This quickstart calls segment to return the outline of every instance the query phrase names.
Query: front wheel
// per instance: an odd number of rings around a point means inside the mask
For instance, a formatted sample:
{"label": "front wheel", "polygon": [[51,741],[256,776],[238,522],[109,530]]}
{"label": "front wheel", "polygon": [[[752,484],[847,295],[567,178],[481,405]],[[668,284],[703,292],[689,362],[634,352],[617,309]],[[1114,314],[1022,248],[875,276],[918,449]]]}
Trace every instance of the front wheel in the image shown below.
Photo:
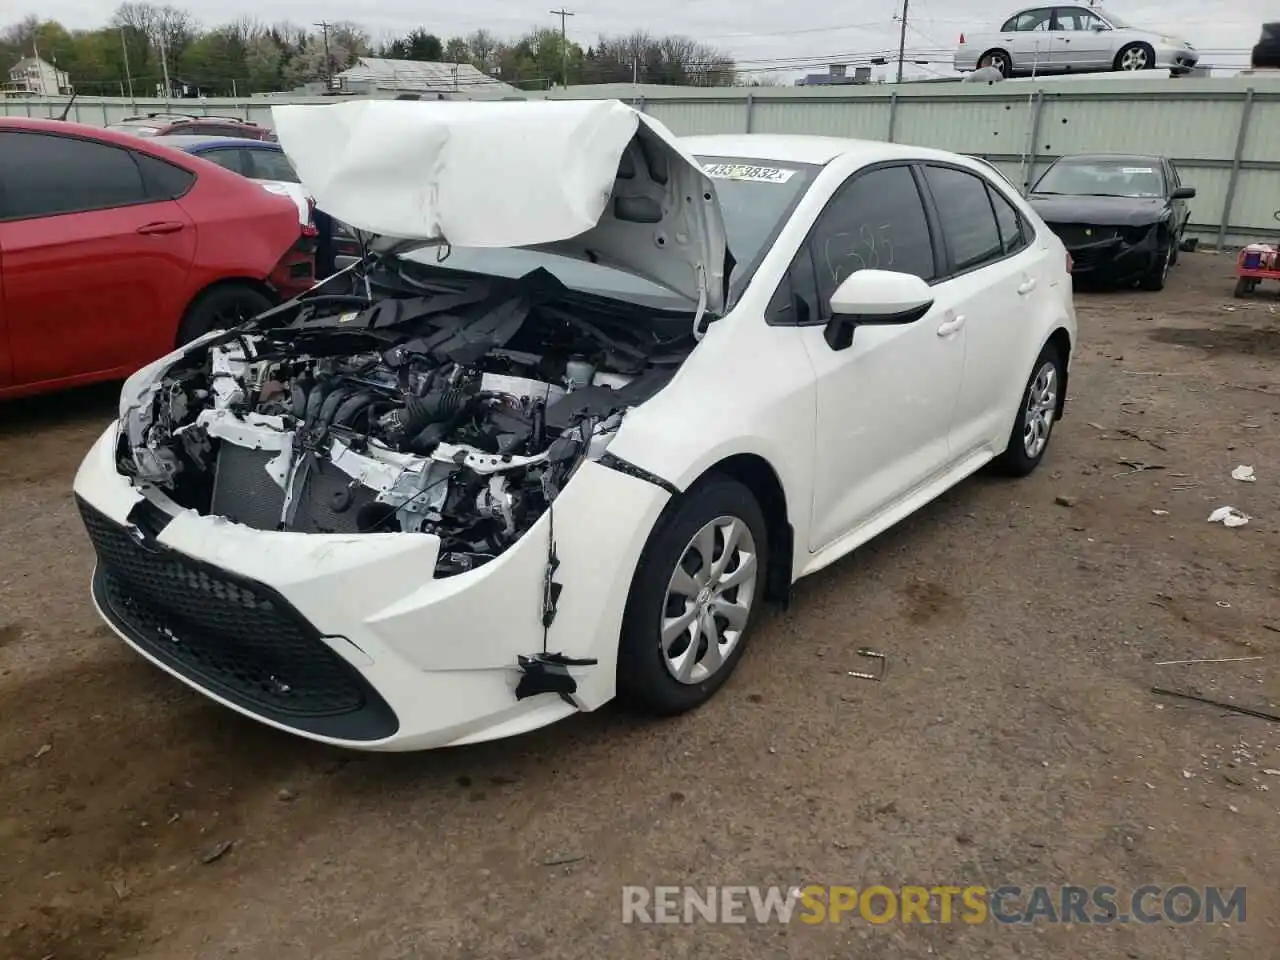
{"label": "front wheel", "polygon": [[1176,248],[1174,238],[1167,238],[1167,246],[1159,251],[1156,264],[1140,277],[1138,284],[1141,289],[1151,291],[1158,291],[1163,290],[1166,284],[1169,271],[1174,259],[1173,252]]}
{"label": "front wheel", "polygon": [[1155,59],[1154,50],[1145,43],[1133,43],[1122,48],[1116,57],[1113,66],[1116,71],[1133,71],[1155,68]]}
{"label": "front wheel", "polygon": [[767,582],[767,525],[755,496],[744,486],[731,478],[713,477],[692,488],[649,537],[633,580],[620,638],[617,666],[618,695],[628,705],[656,715],[677,715],[707,702],[727,679],[740,660]]}
{"label": "front wheel", "polygon": [[1059,404],[1059,393],[1065,380],[1065,359],[1054,344],[1046,344],[1038,357],[1023,393],[1019,413],[1011,432],[1006,449],[993,463],[997,472],[1013,477],[1025,477],[1034,471],[1044,457],[1057,416]]}

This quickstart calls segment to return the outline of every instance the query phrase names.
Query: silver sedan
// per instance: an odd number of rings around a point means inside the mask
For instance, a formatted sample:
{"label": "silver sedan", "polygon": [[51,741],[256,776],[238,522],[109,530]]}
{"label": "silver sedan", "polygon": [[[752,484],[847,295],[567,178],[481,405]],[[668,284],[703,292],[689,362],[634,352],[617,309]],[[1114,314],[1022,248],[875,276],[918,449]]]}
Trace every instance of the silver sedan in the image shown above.
{"label": "silver sedan", "polygon": [[1010,17],[997,31],[963,35],[954,58],[955,70],[966,72],[992,66],[1007,77],[1046,73],[1068,73],[1166,69],[1176,73],[1188,71],[1197,64],[1200,55],[1190,43],[1182,39],[1133,27],[1100,7],[1070,6],[1049,6],[1024,9]]}

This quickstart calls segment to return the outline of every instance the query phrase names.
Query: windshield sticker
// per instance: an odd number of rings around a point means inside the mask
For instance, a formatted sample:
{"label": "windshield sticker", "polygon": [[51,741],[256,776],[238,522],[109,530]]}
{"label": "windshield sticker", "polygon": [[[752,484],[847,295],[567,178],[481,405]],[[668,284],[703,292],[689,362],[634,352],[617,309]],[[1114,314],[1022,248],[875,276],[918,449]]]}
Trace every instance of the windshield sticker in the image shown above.
{"label": "windshield sticker", "polygon": [[704,172],[711,178],[773,183],[785,183],[797,172],[791,169],[744,164],[722,163],[715,163],[703,166]]}
{"label": "windshield sticker", "polygon": [[1121,172],[1125,175],[1146,174],[1151,174],[1155,172],[1154,168],[1150,167],[1124,167]]}

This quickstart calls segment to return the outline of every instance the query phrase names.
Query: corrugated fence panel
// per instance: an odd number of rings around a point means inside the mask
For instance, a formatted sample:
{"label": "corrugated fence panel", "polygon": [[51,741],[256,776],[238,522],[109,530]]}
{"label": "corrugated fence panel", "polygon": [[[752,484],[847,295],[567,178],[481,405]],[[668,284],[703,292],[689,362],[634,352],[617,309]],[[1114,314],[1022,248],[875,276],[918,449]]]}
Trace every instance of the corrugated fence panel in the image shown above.
{"label": "corrugated fence panel", "polygon": [[1275,231],[1280,230],[1280,170],[1242,170],[1237,185],[1230,222],[1239,228]]}
{"label": "corrugated fence panel", "polygon": [[1261,161],[1280,162],[1280,101],[1256,99],[1251,106],[1243,157],[1247,161]]}
{"label": "corrugated fence panel", "polygon": [[804,101],[796,103],[776,99],[754,100],[752,132],[787,134],[809,134],[875,140],[884,140],[888,134],[890,109],[889,101],[864,98],[851,102]]}
{"label": "corrugated fence panel", "polygon": [[736,101],[652,99],[645,102],[644,111],[671,129],[677,136],[700,134],[742,133],[745,129],[746,108],[745,96]]}
{"label": "corrugated fence panel", "polygon": [[1241,99],[1203,100],[1177,98],[1105,100],[1098,97],[1074,99],[1066,95],[1046,95],[1036,148],[1039,153],[1139,152],[1179,158],[1229,160],[1233,152],[1240,111]]}
{"label": "corrugated fence panel", "polygon": [[1194,162],[1183,162],[1178,164],[1179,175],[1184,185],[1196,187],[1197,196],[1189,201],[1190,223],[1209,232],[1215,232],[1221,218],[1230,179],[1230,168],[1218,166],[1196,166]]}
{"label": "corrugated fence panel", "polygon": [[939,148],[967,154],[983,153],[1020,154],[1025,150],[1029,114],[1026,100],[969,96],[948,101],[928,100],[921,102],[918,98],[906,97],[898,99],[894,138],[896,142]]}

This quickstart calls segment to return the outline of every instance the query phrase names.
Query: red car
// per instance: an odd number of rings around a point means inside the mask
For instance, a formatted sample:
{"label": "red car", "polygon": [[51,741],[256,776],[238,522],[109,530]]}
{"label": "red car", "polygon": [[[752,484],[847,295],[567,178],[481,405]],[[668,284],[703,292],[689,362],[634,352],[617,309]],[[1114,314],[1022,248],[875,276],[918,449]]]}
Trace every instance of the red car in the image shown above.
{"label": "red car", "polygon": [[273,131],[252,122],[233,117],[198,116],[194,115],[153,113],[123,119],[105,128],[144,137],[186,135],[221,136],[260,140],[276,140]]}
{"label": "red car", "polygon": [[295,202],[208,161],[128,135],[61,121],[0,117],[0,399],[104,380],[117,379],[211,329],[228,327],[310,287],[314,282],[314,238],[304,236]]}

